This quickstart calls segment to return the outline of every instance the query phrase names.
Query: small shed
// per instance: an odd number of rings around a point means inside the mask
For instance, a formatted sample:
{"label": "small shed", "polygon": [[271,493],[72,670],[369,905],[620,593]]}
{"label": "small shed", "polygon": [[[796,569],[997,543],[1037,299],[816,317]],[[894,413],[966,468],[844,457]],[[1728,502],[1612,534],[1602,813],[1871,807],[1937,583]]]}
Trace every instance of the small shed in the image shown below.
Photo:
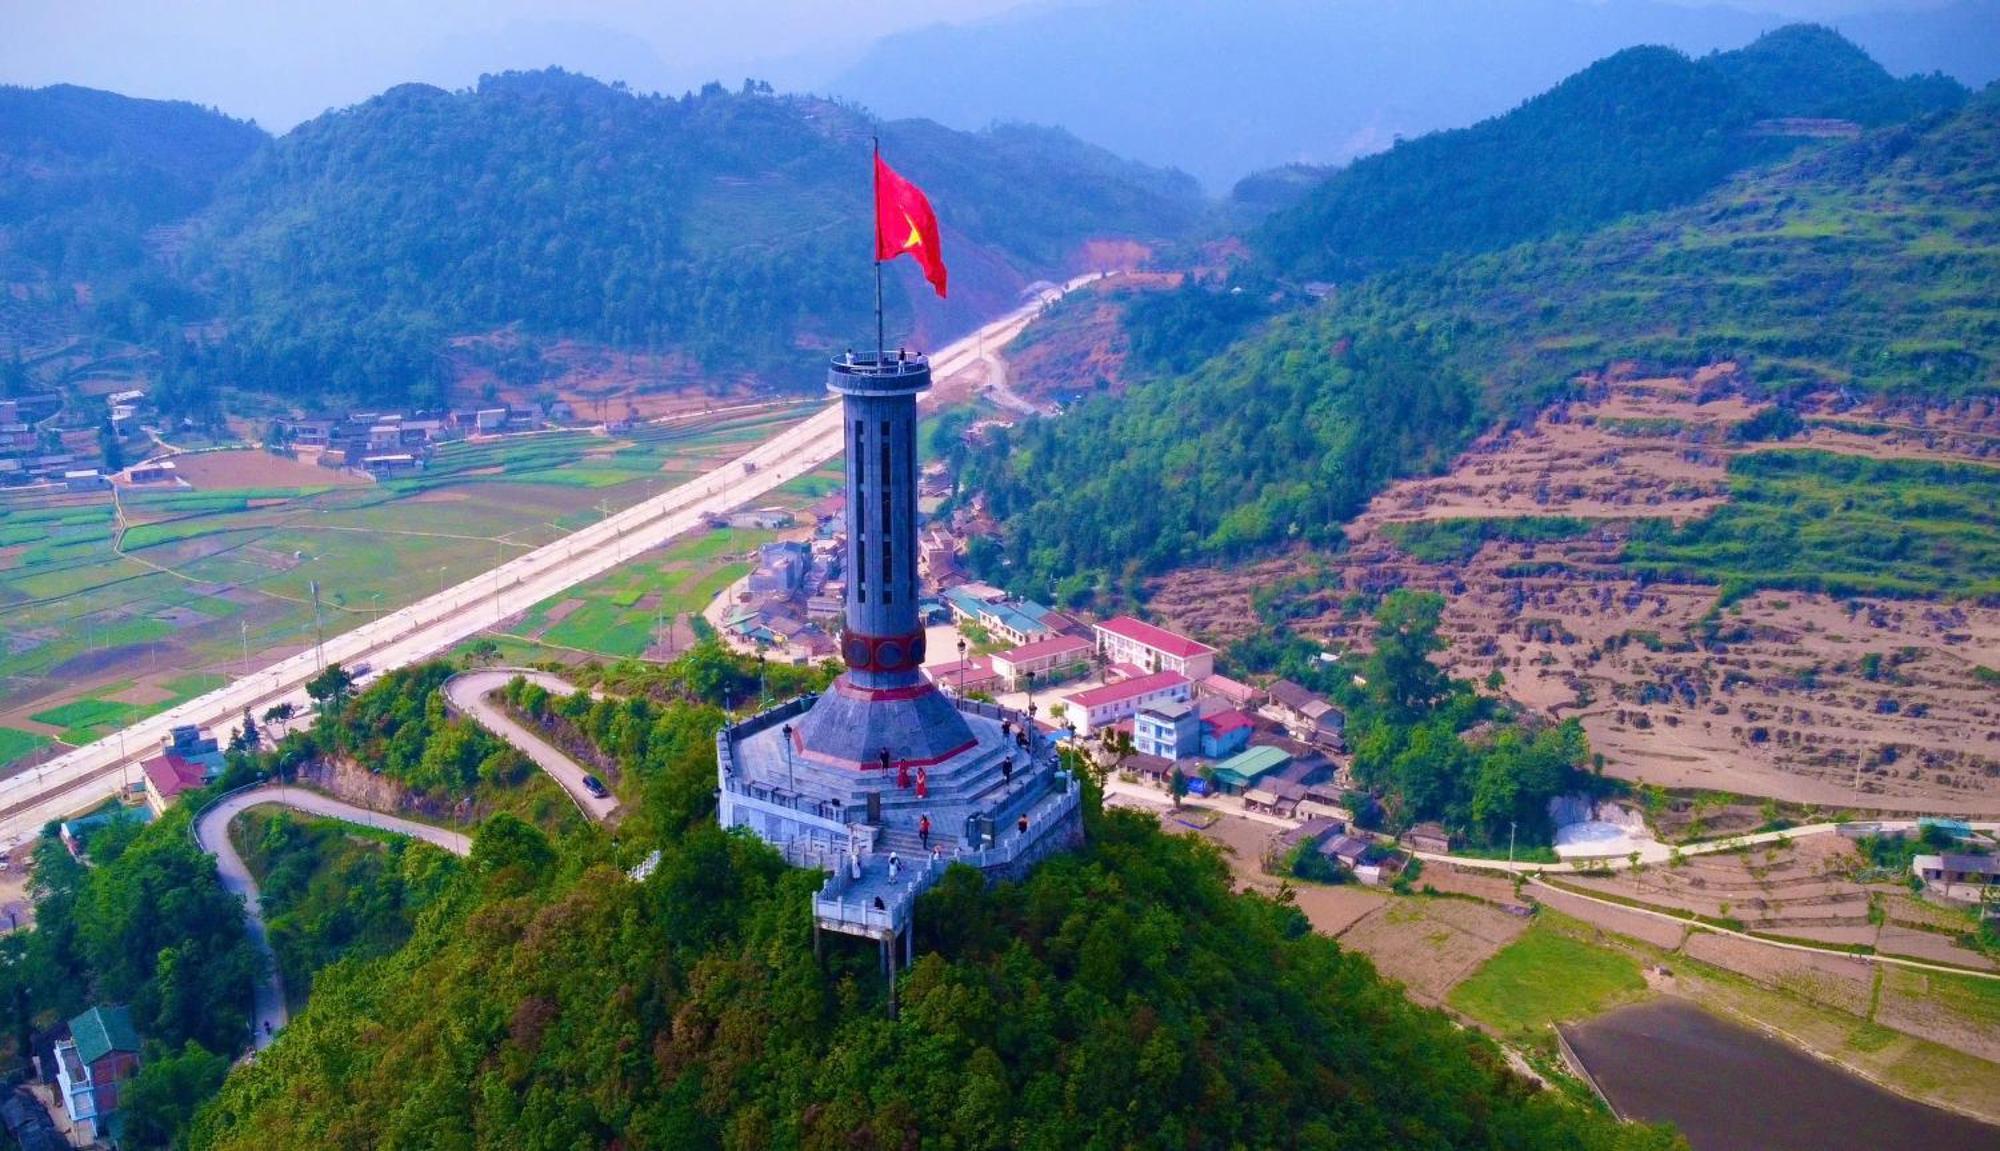
{"label": "small shed", "polygon": [[1282,749],[1269,746],[1254,746],[1215,766],[1211,773],[1212,780],[1219,789],[1229,794],[1241,794],[1253,788],[1265,776],[1281,768],[1290,762],[1290,755]]}
{"label": "small shed", "polygon": [[1451,850],[1452,842],[1450,834],[1441,823],[1434,821],[1425,821],[1412,826],[1399,837],[1399,842],[1413,851],[1444,854]]}

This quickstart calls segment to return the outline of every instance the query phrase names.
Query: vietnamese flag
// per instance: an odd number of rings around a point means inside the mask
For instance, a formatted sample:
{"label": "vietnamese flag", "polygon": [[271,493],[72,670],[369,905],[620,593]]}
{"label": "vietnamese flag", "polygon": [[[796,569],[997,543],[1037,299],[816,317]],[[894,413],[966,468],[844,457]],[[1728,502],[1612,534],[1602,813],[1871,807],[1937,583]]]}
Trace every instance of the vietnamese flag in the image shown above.
{"label": "vietnamese flag", "polygon": [[942,259],[940,235],[936,217],[928,199],[922,190],[896,173],[876,152],[875,159],[876,258],[878,262],[891,260],[905,253],[912,255],[939,297],[946,297],[947,271]]}

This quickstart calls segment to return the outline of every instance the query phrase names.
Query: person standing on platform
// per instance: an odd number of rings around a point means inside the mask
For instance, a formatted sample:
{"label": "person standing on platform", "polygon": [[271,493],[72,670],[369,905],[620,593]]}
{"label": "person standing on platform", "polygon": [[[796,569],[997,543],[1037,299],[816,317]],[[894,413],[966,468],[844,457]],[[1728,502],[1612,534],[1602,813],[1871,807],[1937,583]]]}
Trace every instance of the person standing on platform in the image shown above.
{"label": "person standing on platform", "polygon": [[918,831],[920,841],[924,848],[928,851],[931,832],[931,823],[927,813],[920,816]]}

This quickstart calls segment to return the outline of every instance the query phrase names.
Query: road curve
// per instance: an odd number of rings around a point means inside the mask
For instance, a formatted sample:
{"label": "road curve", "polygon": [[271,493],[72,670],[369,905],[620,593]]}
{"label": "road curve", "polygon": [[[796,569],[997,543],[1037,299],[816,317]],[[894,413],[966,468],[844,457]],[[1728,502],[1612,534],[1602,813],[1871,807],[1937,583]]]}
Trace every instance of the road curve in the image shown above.
{"label": "road curve", "polygon": [[[476,577],[325,641],[324,660],[351,665],[364,659],[382,672],[422,661],[495,624],[701,525],[707,517],[732,510],[833,459],[844,447],[838,403],[827,408],[709,472]],[[0,842],[30,839],[48,822],[88,810],[119,790],[121,767],[153,753],[174,725],[197,723],[224,734],[245,709],[262,709],[281,701],[303,702],[302,685],[319,670],[312,649],[270,663],[222,688],[0,781]],[[932,354],[933,374],[941,379],[978,363],[982,341],[997,345],[1014,337],[1038,314],[1045,301],[1040,297]],[[1065,288],[1098,278],[1093,274],[1074,278]]]}
{"label": "road curve", "polygon": [[313,815],[389,831],[418,838],[464,857],[470,852],[470,839],[463,834],[365,809],[303,788],[267,785],[230,794],[201,814],[193,830],[199,847],[215,857],[223,888],[243,898],[247,933],[265,961],[269,975],[254,988],[253,1045],[258,1051],[269,1045],[288,1020],[283,983],[263,918],[259,893],[246,865],[228,837],[228,826],[239,814],[255,806],[281,806]]}
{"label": "road curve", "polygon": [[491,669],[458,674],[447,681],[444,688],[448,703],[524,754],[559,784],[588,818],[599,823],[609,820],[620,805],[616,796],[597,797],[590,794],[583,782],[589,771],[566,754],[520,724],[486,697],[519,675],[557,695],[573,695],[575,687],[548,673],[517,669]]}

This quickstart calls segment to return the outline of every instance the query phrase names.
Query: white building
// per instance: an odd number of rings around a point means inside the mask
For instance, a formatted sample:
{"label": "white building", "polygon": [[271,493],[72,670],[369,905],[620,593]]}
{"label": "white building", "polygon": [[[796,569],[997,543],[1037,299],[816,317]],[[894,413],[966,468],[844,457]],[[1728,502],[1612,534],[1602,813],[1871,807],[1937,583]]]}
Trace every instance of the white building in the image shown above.
{"label": "white building", "polygon": [[1121,616],[1095,625],[1096,643],[1112,664],[1130,664],[1148,672],[1173,672],[1191,680],[1201,679],[1213,674],[1215,649],[1192,639],[1128,616]]}

